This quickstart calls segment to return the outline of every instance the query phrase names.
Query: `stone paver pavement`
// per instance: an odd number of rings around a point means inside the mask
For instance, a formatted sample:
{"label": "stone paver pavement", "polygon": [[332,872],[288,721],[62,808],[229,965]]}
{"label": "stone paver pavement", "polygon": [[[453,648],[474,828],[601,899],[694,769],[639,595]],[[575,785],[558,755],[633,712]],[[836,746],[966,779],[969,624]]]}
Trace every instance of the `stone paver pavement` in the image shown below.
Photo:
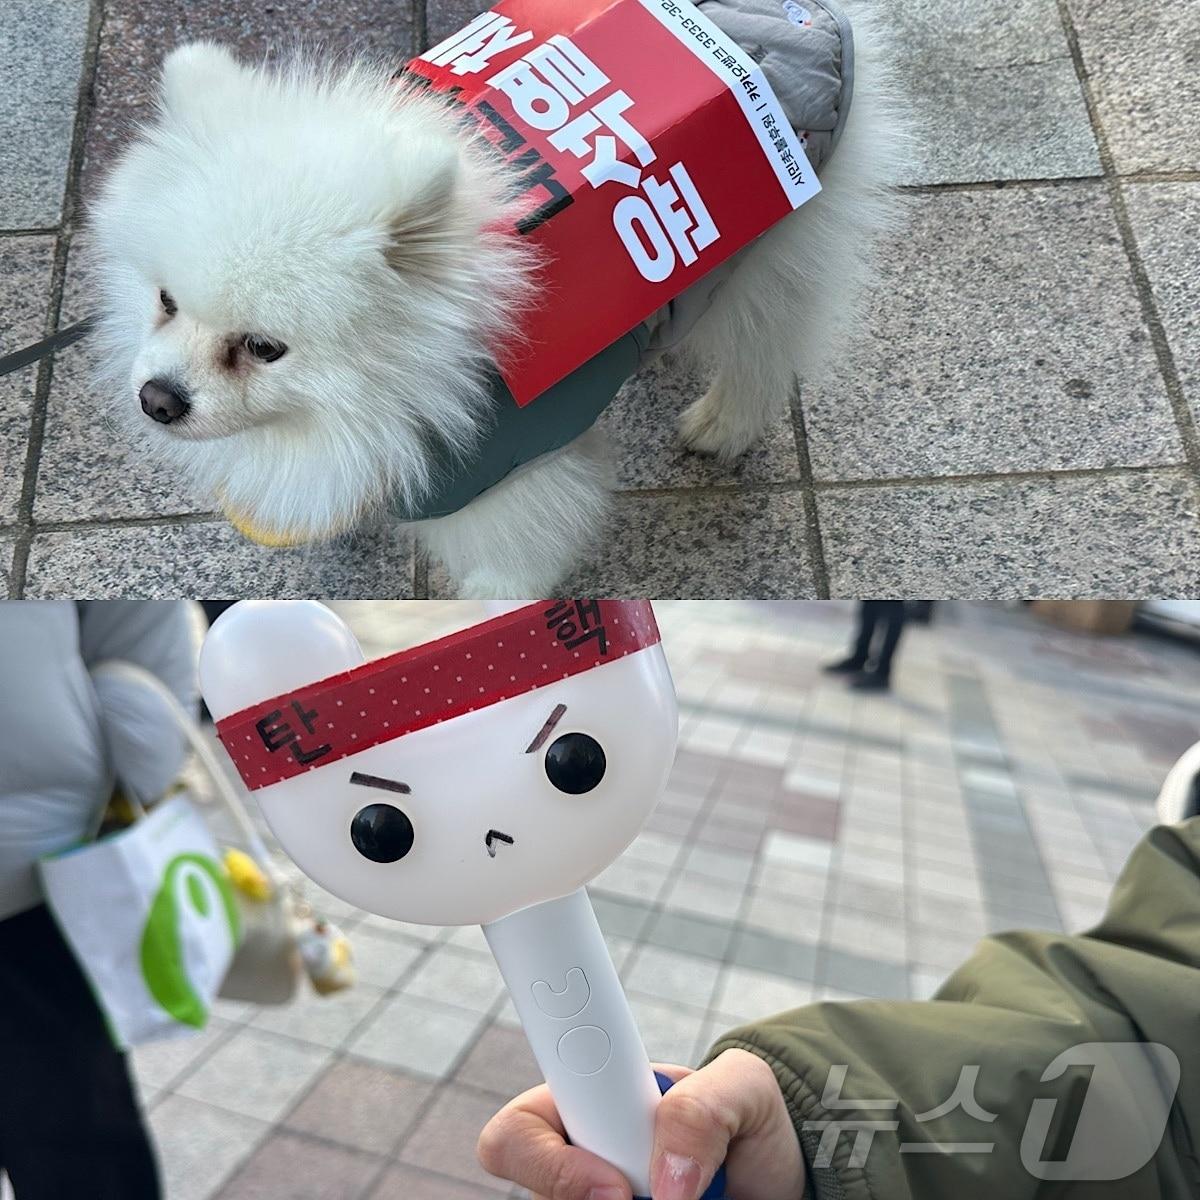
{"label": "stone paver pavement", "polygon": [[[811,1001],[927,997],[984,933],[1018,926],[1079,931],[1094,922],[1131,847],[1153,820],[1152,800],[1170,762],[1200,734],[1198,650],[1142,635],[1100,641],[1051,629],[1022,608],[943,604],[934,625],[905,634],[892,698],[858,696],[818,669],[846,646],[853,611],[845,603],[660,603],[657,610],[682,705],[682,744],[666,795],[641,836],[592,886],[594,903],[653,1057],[695,1063],[721,1031]],[[348,992],[278,1010],[226,1004],[203,1036],[136,1051],[136,1068],[162,1153],[170,1199],[488,1200],[508,1193],[476,1167],[472,1150],[481,1125],[505,1099],[538,1081],[537,1071],[478,929],[430,930],[366,916],[306,884],[313,905],[348,929],[362,981]],[[372,657],[474,620],[478,610],[459,602],[394,605],[364,602],[338,605]]]}
{"label": "stone paver pavement", "polygon": [[[585,594],[794,597],[912,594],[989,596],[1194,594],[1200,574],[1200,383],[1196,317],[1200,270],[1193,232],[1200,207],[1200,79],[1189,56],[1200,35],[1200,7],[1161,0],[919,0],[899,6],[869,0],[894,27],[898,56],[928,135],[906,178],[914,200],[912,229],[890,249],[858,352],[828,383],[804,390],[765,445],[729,471],[681,453],[673,437],[673,417],[702,385],[665,365],[635,382],[603,421],[620,450],[620,493],[606,542],[568,585]],[[326,4],[310,0],[65,0],[52,6],[9,0],[0,37],[0,67],[9,86],[0,97],[0,351],[86,313],[89,299],[78,277],[78,233],[86,204],[132,117],[147,112],[163,52],[188,37],[219,36],[253,57],[298,32],[337,48],[364,48],[402,59],[474,15],[465,0],[395,0]],[[133,455],[109,429],[87,377],[84,347],[0,383],[0,559],[12,596],[246,593],[447,596],[447,579],[394,530],[314,551],[263,551],[234,536],[166,471]]]}

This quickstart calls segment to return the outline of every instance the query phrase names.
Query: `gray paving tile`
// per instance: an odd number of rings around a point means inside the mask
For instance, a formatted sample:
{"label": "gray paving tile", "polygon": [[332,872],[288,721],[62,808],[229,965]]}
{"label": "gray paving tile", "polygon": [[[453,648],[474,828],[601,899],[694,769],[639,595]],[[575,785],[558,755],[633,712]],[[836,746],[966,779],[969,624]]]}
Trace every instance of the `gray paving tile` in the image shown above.
{"label": "gray paving tile", "polygon": [[[620,596],[686,596],[696,598],[795,598],[815,595],[807,544],[802,503],[797,493],[711,491],[677,496],[618,496],[601,540],[559,590],[564,594]],[[435,564],[430,571],[430,597],[447,598],[454,594],[448,575]]]}
{"label": "gray paving tile", "polygon": [[[685,872],[741,886],[746,884],[754,868],[755,858],[750,854],[727,851],[696,845],[688,854],[684,867]],[[726,812],[732,807],[732,803],[724,802],[719,806]]]}
{"label": "gray paving tile", "polygon": [[285,1195],[291,1200],[356,1200],[381,1169],[383,1160],[357,1151],[321,1143],[287,1132],[275,1132],[251,1156],[220,1194],[220,1200],[274,1200]]}
{"label": "gray paving tile", "polygon": [[759,929],[745,929],[738,932],[734,939],[731,960],[735,965],[811,982],[815,977],[817,950],[815,945],[783,938]]}
{"label": "gray paving tile", "polygon": [[[1013,930],[1033,929],[1057,932],[1063,930],[1063,924],[1057,907],[1032,913],[1027,906],[989,906],[987,908],[987,929],[990,934]],[[1102,914],[1104,907],[1102,903],[1099,910]]]}
{"label": "gray paving tile", "polygon": [[688,913],[676,912],[659,913],[648,927],[644,936],[645,941],[653,945],[700,957],[722,960],[733,936],[734,928],[730,923]]}
{"label": "gray paving tile", "polygon": [[[180,1084],[177,1090],[180,1095],[219,1107],[242,1116],[269,1122],[277,1121],[299,1096],[321,1072],[331,1055],[326,1049],[270,1035],[244,1027],[226,1041]],[[238,1079],[237,1086],[230,1086],[233,1079]]]}
{"label": "gray paving tile", "polygon": [[875,913],[867,914],[838,906],[828,912],[828,923],[822,932],[829,943],[841,949],[891,963],[907,963],[907,945],[906,928],[902,912],[889,917]]}
{"label": "gray paving tile", "polygon": [[1147,4],[1132,0],[1067,0],[1077,28],[1083,57],[1092,83],[1100,119],[1119,173],[1200,169],[1200,81],[1196,69],[1196,47],[1200,34],[1200,8],[1193,4]]}
{"label": "gray paving tile", "polygon": [[363,1150],[387,1155],[395,1148],[432,1093],[431,1083],[365,1063],[348,1060],[333,1064],[287,1116],[286,1127]]}
{"label": "gray paving tile", "polygon": [[944,982],[945,973],[941,971],[913,969],[910,973],[910,995],[913,1000],[924,1000],[931,999]]}
{"label": "gray paving tile", "polygon": [[411,596],[411,548],[406,538],[393,530],[359,535],[355,541],[293,550],[274,550],[251,545],[229,526],[217,522],[176,525],[147,525],[52,533],[36,536],[31,550],[26,594],[31,597],[71,596],[79,599],[124,596],[155,597],[193,597],[373,595]]}
{"label": "gray paving tile", "polygon": [[427,0],[426,9],[426,17],[428,30],[427,43],[431,46],[464,26],[481,10],[480,0]]}
{"label": "gray paving tile", "polygon": [[213,1017],[204,1029],[188,1036],[149,1043],[136,1047],[131,1054],[131,1062],[139,1084],[144,1087],[167,1088],[184,1069],[211,1053],[215,1045],[228,1034],[230,1027],[226,1021]]}
{"label": "gray paving tile", "polygon": [[772,427],[762,444],[747,452],[732,468],[718,466],[712,458],[685,451],[678,439],[677,424],[679,413],[708,389],[705,376],[673,360],[660,360],[642,372],[623,389],[598,425],[605,431],[617,455],[619,486],[631,488],[723,485],[796,481],[800,474],[790,412]]}
{"label": "gray paving tile", "polygon": [[488,1012],[503,990],[503,983],[494,960],[489,956],[459,953],[449,947],[441,947],[424,959],[404,985],[403,994],[435,1002],[452,995],[457,1006],[483,1015]]}
{"label": "gray paving tile", "polygon": [[105,520],[115,518],[159,516],[212,511],[212,500],[190,489],[178,473],[166,467],[143,445],[134,444],[110,419],[108,397],[99,395],[92,381],[86,344],[77,344],[56,355],[47,409],[44,439],[40,457],[34,511],[36,521]]}
{"label": "gray paving tile", "polygon": [[0,537],[0,587],[4,592],[5,597],[10,596],[11,576],[11,569],[14,546],[11,538]]}
{"label": "gray paving tile", "polygon": [[474,1039],[483,1021],[482,1015],[443,1003],[437,1004],[398,994],[388,1000],[358,1032],[347,1047],[352,1054],[383,1066],[397,1068],[414,1075],[436,1079],[444,1077]]}
{"label": "gray paving tile", "polygon": [[889,255],[857,355],[840,376],[803,397],[815,477],[821,480],[913,477],[1182,462],[1183,451],[1105,191],[1098,183],[1045,189],[941,194],[919,198],[910,235]]}
{"label": "gray paving tile", "polygon": [[[1043,875],[1043,882],[1037,883],[1028,880],[1021,884],[1014,884],[1003,878],[990,876],[984,869],[981,876],[981,881],[985,910],[991,917],[999,913],[1008,919],[1023,917],[1027,921],[1050,922],[1057,924],[1058,911],[1050,886]],[[1126,838],[1123,844],[1127,847],[1132,839]]]}
{"label": "gray paving tile", "polygon": [[642,862],[622,856],[597,876],[592,882],[591,887],[596,892],[622,896],[648,904],[653,904],[663,890],[668,876],[659,866]]}
{"label": "gray paving tile", "polygon": [[624,982],[628,991],[707,1010],[714,990],[720,968],[716,961],[655,946],[642,946],[624,974]]}
{"label": "gray paving tile", "polygon": [[365,52],[379,55],[386,63],[407,61],[412,48],[412,5],[406,0],[346,0],[333,6],[320,0],[284,0],[269,5],[247,0],[107,0],[94,90],[94,114],[87,132],[83,192],[86,196],[95,186],[102,168],[126,139],[131,123],[151,115],[161,60],[171,47],[191,40],[207,38],[232,46],[245,61],[254,62],[291,45],[295,34],[302,34],[307,43],[334,52]]}
{"label": "gray paving tile", "polygon": [[268,1124],[177,1095],[170,1095],[161,1100],[150,1113],[150,1124],[154,1134],[162,1171],[164,1193],[173,1200],[208,1200],[236,1167],[269,1132]]}
{"label": "gray paving tile", "polygon": [[1128,185],[1125,190],[1130,215],[1184,390],[1196,417],[1200,421],[1200,258],[1196,253],[1195,231],[1200,225],[1200,182]]}
{"label": "gray paving tile", "polygon": [[605,934],[631,939],[640,937],[653,911],[652,906],[629,897],[609,895],[597,892],[589,892],[592,905],[601,929]]}
{"label": "gray paving tile", "polygon": [[[353,988],[328,996],[321,996],[311,989],[305,990],[288,1005],[263,1007],[253,1021],[255,1027],[320,1046],[337,1049],[383,995],[382,990],[359,980]],[[352,943],[357,935],[351,934]]]}
{"label": "gray paving tile", "polygon": [[765,1016],[799,1007],[812,999],[812,984],[771,972],[755,970],[731,965],[723,970],[714,1001],[714,1008],[722,1014],[744,1022],[761,1020]]}
{"label": "gray paving tile", "polygon": [[832,945],[823,946],[821,957],[821,984],[859,995],[891,999],[907,999],[909,995],[908,968],[903,965],[848,952]]}
{"label": "gray paving tile", "polygon": [[367,1200],[396,1200],[409,1197],[421,1200],[495,1200],[496,1193],[494,1189],[481,1187],[454,1180],[413,1167],[399,1165],[389,1168]]}
{"label": "gray paving tile", "polygon": [[986,0],[910,0],[902,12],[888,13],[903,46],[897,53],[914,55],[923,54],[934,60],[962,61],[980,68],[1050,61],[1068,55],[1068,48],[1053,0],[1012,0],[1000,10],[987,8]]}
{"label": "gray paving tile", "polygon": [[399,1156],[401,1162],[430,1170],[436,1170],[483,1188],[492,1188],[498,1193],[507,1193],[511,1186],[487,1174],[477,1163],[474,1150],[480,1132],[499,1106],[495,1097],[481,1094],[450,1084],[440,1092],[405,1144]]}
{"label": "gray paving tile", "polygon": [[904,888],[885,883],[869,883],[864,880],[844,880],[839,876],[835,885],[834,898],[839,907],[859,912],[879,913],[889,917],[904,913]]}
{"label": "gray paving tile", "polygon": [[998,9],[986,0],[921,0],[895,7],[896,51],[922,134],[923,146],[906,178],[909,183],[954,182],[1002,179],[1071,177],[1100,174],[1099,158],[1086,107],[1054,0],[1021,0]]}
{"label": "gray paving tile", "polygon": [[680,839],[667,837],[650,833],[641,833],[624,853],[622,857],[635,861],[643,862],[657,866],[665,872],[670,870],[678,860],[683,843]]}
{"label": "gray paving tile", "polygon": [[542,1082],[542,1076],[523,1031],[494,1024],[481,1035],[453,1078],[456,1083],[494,1093],[506,1100],[531,1088]]}
{"label": "gray paving tile", "polygon": [[741,907],[744,889],[742,885],[734,885],[700,876],[684,874],[677,879],[663,902],[665,907],[675,911],[684,911],[730,922],[736,921]]}
{"label": "gray paving tile", "polygon": [[1181,471],[1145,475],[1086,477],[937,486],[918,485],[822,491],[818,499],[834,596],[872,596],[894,594],[988,595],[994,598],[1051,596],[1116,597],[1132,595],[1189,596],[1196,593],[1200,558],[1200,523],[1194,487]]}
{"label": "gray paving tile", "polygon": [[[45,325],[54,245],[52,239],[44,237],[0,238],[0,355],[19,349],[42,336]],[[23,481],[37,366],[31,366],[0,378],[0,523],[15,518]]]}
{"label": "gray paving tile", "polygon": [[0,95],[0,228],[12,229],[55,226],[60,220],[90,8],[89,0],[60,0],[48,5],[37,0],[7,0],[0,32],[0,71],[5,83]]}
{"label": "gray paving tile", "polygon": [[685,1008],[677,1004],[634,994],[630,994],[630,1005],[647,1050],[652,1061],[692,1066],[695,1047],[706,1019],[703,1010],[698,1008]]}

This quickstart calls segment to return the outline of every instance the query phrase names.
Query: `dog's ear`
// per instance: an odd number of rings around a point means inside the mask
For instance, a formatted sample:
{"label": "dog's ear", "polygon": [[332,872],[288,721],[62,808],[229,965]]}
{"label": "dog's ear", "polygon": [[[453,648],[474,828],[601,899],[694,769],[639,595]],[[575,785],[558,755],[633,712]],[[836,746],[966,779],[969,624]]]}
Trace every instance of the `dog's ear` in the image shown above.
{"label": "dog's ear", "polygon": [[444,263],[447,231],[454,219],[456,193],[462,181],[462,166],[458,148],[448,140],[436,145],[429,154],[422,156],[421,179],[411,193],[398,203],[388,220],[387,239],[384,252],[388,265],[399,272],[433,273]]}
{"label": "dog's ear", "polygon": [[226,48],[209,41],[197,41],[180,46],[171,52],[164,61],[162,77],[162,102],[170,112],[181,113],[208,97],[223,83],[240,76],[243,68]]}

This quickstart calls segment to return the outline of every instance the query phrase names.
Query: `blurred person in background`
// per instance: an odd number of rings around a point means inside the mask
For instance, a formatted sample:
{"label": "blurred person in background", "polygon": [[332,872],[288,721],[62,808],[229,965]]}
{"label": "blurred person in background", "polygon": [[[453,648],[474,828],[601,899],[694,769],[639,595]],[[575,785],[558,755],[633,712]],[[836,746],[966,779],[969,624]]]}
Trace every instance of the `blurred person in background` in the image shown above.
{"label": "blurred person in background", "polygon": [[850,675],[849,686],[861,691],[885,691],[889,690],[893,659],[901,639],[906,621],[906,602],[901,600],[866,600],[859,603],[857,637],[853,648],[847,657],[824,667],[825,673]]}
{"label": "blurred person in background", "polygon": [[133,701],[118,685],[94,683],[89,670],[107,660],[125,660],[154,672],[190,710],[196,706],[196,652],[188,608],[185,602],[0,601],[0,1172],[6,1172],[19,1200],[156,1200],[161,1194],[155,1157],[123,1053],[115,1049],[88,984],[42,899],[36,865],[39,859],[90,840],[112,796],[117,775],[138,798],[163,796],[182,766],[185,747],[172,722],[153,710],[153,700]]}

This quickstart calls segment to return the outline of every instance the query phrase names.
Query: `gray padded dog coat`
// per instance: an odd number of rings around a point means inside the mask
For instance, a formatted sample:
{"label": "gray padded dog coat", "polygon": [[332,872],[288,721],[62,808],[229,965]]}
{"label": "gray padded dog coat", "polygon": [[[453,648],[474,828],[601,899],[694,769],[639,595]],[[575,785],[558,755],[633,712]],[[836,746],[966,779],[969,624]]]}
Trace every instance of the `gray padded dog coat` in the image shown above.
{"label": "gray padded dog coat", "polygon": [[[653,329],[646,323],[636,327],[523,408],[518,406],[498,373],[492,380],[493,415],[474,450],[465,456],[441,455],[433,489],[416,508],[397,511],[406,520],[432,519],[453,514],[516,471],[564,447],[590,429],[624,384],[649,359],[681,342],[710,305],[714,293],[736,264],[736,254],[670,303],[665,318]],[[849,22],[834,0],[698,0],[699,10],[757,61],[818,174],[836,147],[850,109],[854,74],[853,36]]]}

